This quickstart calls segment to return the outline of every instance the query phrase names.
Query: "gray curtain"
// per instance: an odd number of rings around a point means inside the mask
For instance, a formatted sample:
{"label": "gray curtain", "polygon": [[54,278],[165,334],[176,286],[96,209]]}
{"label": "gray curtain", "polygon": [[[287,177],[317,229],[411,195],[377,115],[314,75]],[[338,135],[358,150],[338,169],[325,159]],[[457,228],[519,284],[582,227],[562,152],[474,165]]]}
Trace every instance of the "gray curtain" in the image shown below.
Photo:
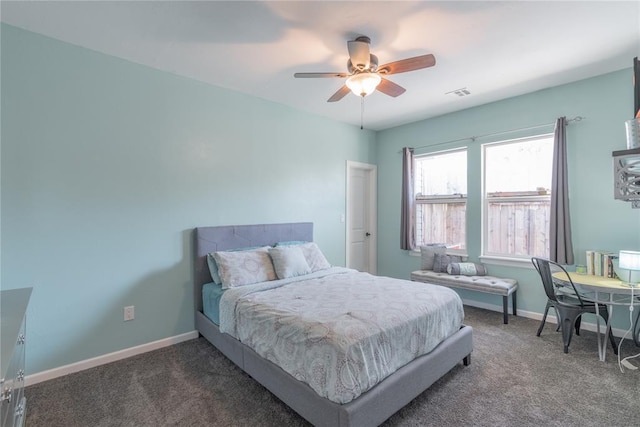
{"label": "gray curtain", "polygon": [[413,250],[415,246],[415,204],[414,193],[413,148],[404,147],[402,151],[403,156],[402,171],[401,229],[400,240],[400,248],[406,250]]}
{"label": "gray curtain", "polygon": [[574,259],[571,232],[570,215],[568,191],[568,180],[566,138],[566,128],[567,124],[566,117],[559,117],[556,122],[554,138],[553,168],[551,190],[550,235],[550,258],[551,260],[564,265],[570,265],[574,264]]}

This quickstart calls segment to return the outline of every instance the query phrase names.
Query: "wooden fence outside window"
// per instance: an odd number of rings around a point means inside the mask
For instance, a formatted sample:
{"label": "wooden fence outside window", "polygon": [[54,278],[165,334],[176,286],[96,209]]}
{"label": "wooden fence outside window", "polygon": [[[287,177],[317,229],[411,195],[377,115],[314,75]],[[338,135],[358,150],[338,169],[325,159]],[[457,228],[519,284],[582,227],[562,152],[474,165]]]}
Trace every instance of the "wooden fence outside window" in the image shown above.
{"label": "wooden fence outside window", "polygon": [[[487,205],[486,238],[486,247],[485,254],[492,255],[539,256],[548,257],[549,249],[549,234],[550,200],[546,197],[539,200],[490,200]],[[419,245],[430,243],[446,243],[450,248],[461,249],[466,249],[466,200],[451,202],[417,202],[416,228],[418,236],[417,241]]]}

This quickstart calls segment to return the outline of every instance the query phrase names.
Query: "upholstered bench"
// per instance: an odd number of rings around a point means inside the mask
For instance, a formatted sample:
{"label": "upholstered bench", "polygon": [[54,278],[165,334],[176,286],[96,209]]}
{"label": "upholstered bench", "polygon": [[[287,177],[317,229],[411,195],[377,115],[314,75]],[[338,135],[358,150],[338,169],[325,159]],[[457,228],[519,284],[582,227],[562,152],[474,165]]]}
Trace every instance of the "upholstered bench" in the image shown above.
{"label": "upholstered bench", "polygon": [[518,285],[516,280],[491,276],[473,276],[455,275],[427,270],[418,270],[411,273],[411,280],[421,282],[442,285],[449,287],[457,288],[499,295],[503,296],[503,318],[504,324],[508,324],[508,298],[511,294],[512,300],[513,315],[516,316],[516,293]]}

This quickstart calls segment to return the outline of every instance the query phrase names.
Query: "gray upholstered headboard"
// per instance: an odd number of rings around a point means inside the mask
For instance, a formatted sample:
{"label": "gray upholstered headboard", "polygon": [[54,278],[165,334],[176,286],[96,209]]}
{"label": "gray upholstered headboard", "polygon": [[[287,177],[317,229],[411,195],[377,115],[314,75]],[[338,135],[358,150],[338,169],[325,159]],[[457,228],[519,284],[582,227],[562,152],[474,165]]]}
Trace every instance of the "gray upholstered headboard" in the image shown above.
{"label": "gray upholstered headboard", "polygon": [[212,281],[205,256],[211,252],[245,247],[271,245],[283,241],[313,241],[313,223],[307,222],[303,223],[270,224],[200,227],[195,229],[194,276],[194,295],[195,307],[197,311],[202,311],[202,286]]}

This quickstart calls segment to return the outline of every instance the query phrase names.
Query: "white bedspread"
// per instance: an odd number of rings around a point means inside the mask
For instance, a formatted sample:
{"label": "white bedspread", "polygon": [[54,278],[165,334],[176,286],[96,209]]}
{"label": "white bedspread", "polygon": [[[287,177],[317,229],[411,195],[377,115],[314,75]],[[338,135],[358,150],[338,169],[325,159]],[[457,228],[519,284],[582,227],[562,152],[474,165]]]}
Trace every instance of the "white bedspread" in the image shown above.
{"label": "white bedspread", "polygon": [[456,292],[443,287],[377,276],[342,268],[333,268],[297,278],[262,283],[226,290],[220,302],[220,330],[230,334],[253,349],[263,357],[273,362],[297,379],[306,383],[320,395],[340,404],[351,401],[418,356],[428,353],[461,327],[464,316],[461,300]]}

